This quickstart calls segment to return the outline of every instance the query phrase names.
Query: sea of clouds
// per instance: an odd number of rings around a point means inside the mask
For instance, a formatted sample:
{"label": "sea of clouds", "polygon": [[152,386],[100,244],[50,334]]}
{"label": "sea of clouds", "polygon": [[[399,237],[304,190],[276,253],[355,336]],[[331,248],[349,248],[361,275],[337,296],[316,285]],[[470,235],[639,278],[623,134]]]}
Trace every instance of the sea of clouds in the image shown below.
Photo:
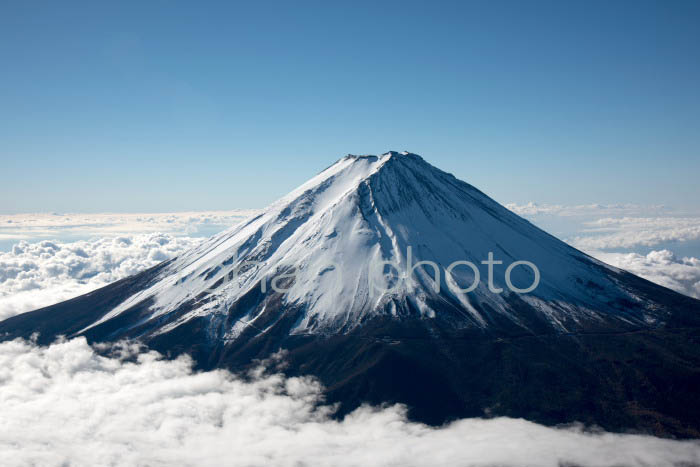
{"label": "sea of clouds", "polygon": [[[639,276],[687,295],[700,299],[700,214],[692,212],[684,212],[661,206],[643,206],[631,204],[602,205],[598,204],[572,206],[531,203],[522,205],[506,204],[508,208],[564,240],[573,246],[609,264],[629,271]],[[692,254],[675,254],[674,249],[688,250]]]}
{"label": "sea of clouds", "polygon": [[0,320],[21,313],[73,298],[144,270],[194,247],[205,238],[227,228],[256,213],[256,210],[239,210],[166,213],[125,213],[67,214],[53,213],[0,215]]}
{"label": "sea of clouds", "polygon": [[693,257],[678,258],[670,250],[654,250],[645,255],[634,253],[616,253],[598,252],[594,255],[599,259],[607,263],[626,270],[646,279],[695,298],[700,298],[700,259]]}
{"label": "sea of clouds", "polygon": [[20,340],[0,343],[0,406],[3,410],[0,425],[0,466],[94,467],[107,466],[365,466],[528,466],[557,467],[564,465],[595,466],[671,466],[700,464],[700,443],[696,441],[677,441],[638,435],[588,431],[579,426],[550,428],[520,419],[501,418],[460,420],[436,429],[407,420],[404,406],[362,407],[339,421],[331,417],[335,408],[324,404],[321,384],[310,378],[288,378],[272,371],[284,356],[280,355],[243,378],[225,371],[193,372],[190,359],[165,360],[158,354],[124,342],[97,352],[82,337],[44,347]]}
{"label": "sea of clouds", "polygon": [[[700,213],[675,210],[662,206],[643,206],[630,204],[614,205],[605,205],[595,204],[571,206],[530,203],[524,204],[505,204],[510,210],[532,221],[549,232],[558,236],[579,249],[593,251],[624,248],[631,249],[638,247],[651,247],[661,244],[674,242],[679,243],[700,240]],[[565,220],[565,222],[553,222],[556,220]]]}
{"label": "sea of clouds", "polygon": [[225,211],[203,211],[164,213],[43,213],[0,215],[0,240],[5,240],[55,238],[56,235],[63,236],[69,235],[78,236],[99,236],[159,232],[195,234],[209,226],[226,228],[259,211],[250,209],[237,209]]}
{"label": "sea of clouds", "polygon": [[46,240],[34,243],[23,241],[15,245],[7,252],[0,252],[0,320],[16,314],[60,302],[88,292],[156,265],[198,244],[202,239],[159,233],[150,233],[100,238],[70,242],[50,241]]}

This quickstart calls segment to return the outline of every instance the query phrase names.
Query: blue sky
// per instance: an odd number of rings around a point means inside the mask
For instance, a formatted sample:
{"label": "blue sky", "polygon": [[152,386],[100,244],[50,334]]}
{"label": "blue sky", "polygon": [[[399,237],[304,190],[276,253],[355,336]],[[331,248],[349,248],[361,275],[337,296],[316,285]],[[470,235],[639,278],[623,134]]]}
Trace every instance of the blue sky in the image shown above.
{"label": "blue sky", "polygon": [[4,1],[0,6],[0,152],[1,163],[0,212],[165,211],[262,207],[345,154],[410,150],[504,202],[599,203],[633,202],[700,209],[700,2],[343,2],[54,2]]}

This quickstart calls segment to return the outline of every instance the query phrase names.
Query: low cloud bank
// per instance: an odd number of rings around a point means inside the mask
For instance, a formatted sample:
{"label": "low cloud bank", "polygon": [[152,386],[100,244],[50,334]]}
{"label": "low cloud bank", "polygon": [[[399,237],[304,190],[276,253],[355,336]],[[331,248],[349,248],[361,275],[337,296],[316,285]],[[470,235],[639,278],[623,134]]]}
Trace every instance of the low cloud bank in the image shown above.
{"label": "low cloud bank", "polygon": [[700,259],[693,257],[678,258],[669,250],[656,250],[644,255],[633,253],[617,253],[597,252],[592,254],[602,261],[612,265],[626,270],[646,279],[687,295],[700,299]]}
{"label": "low cloud bank", "polygon": [[596,203],[577,205],[567,205],[540,203],[536,203],[532,201],[524,204],[510,203],[505,204],[506,207],[517,214],[523,216],[544,216],[549,215],[567,217],[606,216],[627,216],[654,213],[663,213],[671,211],[666,206],[660,205],[642,205],[626,203],[622,204],[600,204]]}
{"label": "low cloud bank", "polygon": [[662,217],[658,218],[638,217],[633,218],[625,217],[623,218],[605,218],[585,223],[584,236],[576,236],[569,242],[578,248],[586,250],[624,248],[633,248],[639,246],[652,247],[663,243],[692,241],[700,239],[700,218],[696,217],[681,218],[675,217]]}
{"label": "low cloud bank", "polygon": [[167,213],[98,213],[94,214],[76,213],[47,213],[0,215],[0,241],[18,241],[22,240],[35,241],[46,239],[77,239],[100,236],[128,235],[159,232],[192,236],[207,236],[234,225],[259,211],[247,209],[224,211],[210,211]]}
{"label": "low cloud bank", "polygon": [[402,406],[358,409],[341,421],[330,419],[333,409],[323,403],[320,384],[309,378],[287,378],[258,370],[249,381],[223,371],[193,373],[189,359],[165,360],[155,352],[139,350],[135,345],[120,344],[112,349],[112,357],[98,356],[82,337],[44,347],[17,340],[0,344],[0,405],[3,411],[0,426],[0,464],[7,466],[272,466],[516,466],[667,466],[700,464],[700,442],[676,441],[645,436],[587,432],[580,428],[550,428],[519,419],[464,419],[438,429],[408,421]]}
{"label": "low cloud bank", "polygon": [[504,205],[510,210],[529,219],[546,230],[559,236],[577,248],[589,251],[612,249],[638,249],[658,246],[666,243],[695,241],[700,239],[700,212],[677,210],[661,205],[612,204],[565,205],[530,203],[523,204],[512,203]]}
{"label": "low cloud bank", "polygon": [[168,234],[142,234],[136,235],[102,238],[66,243],[54,241],[44,241],[36,243],[20,242],[8,252],[0,252],[0,320],[18,314],[72,298],[144,270],[172,257],[198,244],[202,239],[175,236]]}

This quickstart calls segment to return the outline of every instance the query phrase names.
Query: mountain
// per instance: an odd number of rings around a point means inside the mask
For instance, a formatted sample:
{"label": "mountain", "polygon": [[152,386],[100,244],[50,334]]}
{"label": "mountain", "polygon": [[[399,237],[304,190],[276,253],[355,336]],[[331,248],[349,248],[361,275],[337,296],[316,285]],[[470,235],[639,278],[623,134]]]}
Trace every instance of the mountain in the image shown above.
{"label": "mountain", "polygon": [[635,430],[675,436],[700,437],[700,404],[695,403],[700,386],[700,302],[593,259],[520,218],[472,186],[428,164],[418,154],[390,152],[382,155],[346,156],[257,215],[169,262],[81,297],[0,322],[0,334],[4,340],[39,333],[39,342],[48,342],[60,335],[83,335],[93,342],[133,338],[169,355],[191,353],[200,368],[221,367],[239,371],[281,349],[287,351],[287,374],[313,374],[326,385],[328,400],[340,402],[340,415],[363,403],[406,403],[412,418],[436,425],[457,417],[504,415],[550,424],[578,421],[614,430]]}

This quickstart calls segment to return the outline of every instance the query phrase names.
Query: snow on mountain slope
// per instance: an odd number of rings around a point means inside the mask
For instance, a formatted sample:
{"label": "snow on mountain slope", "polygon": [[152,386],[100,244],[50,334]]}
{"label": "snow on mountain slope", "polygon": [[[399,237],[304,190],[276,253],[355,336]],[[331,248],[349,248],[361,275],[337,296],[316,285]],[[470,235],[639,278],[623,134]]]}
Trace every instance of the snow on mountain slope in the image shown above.
{"label": "snow on mountain slope", "polygon": [[[348,332],[374,316],[390,316],[396,319],[441,320],[457,328],[485,328],[504,319],[527,328],[519,312],[525,306],[558,331],[570,331],[588,323],[610,321],[647,326],[663,322],[666,311],[637,297],[636,291],[619,280],[619,271],[593,259],[544,232],[489,198],[477,189],[436,168],[415,154],[390,152],[379,156],[346,156],[251,219],[216,236],[167,264],[147,288],[136,292],[84,330],[106,322],[138,306],[147,309],[138,324],[159,322],[153,333],[165,333],[198,316],[223,317],[235,306],[241,311],[233,326],[223,331],[224,339],[233,340],[249,326],[263,332],[272,325],[257,323],[263,314],[276,313],[279,319],[291,309],[301,311],[291,333],[324,334]],[[541,275],[537,288],[527,293],[516,293],[506,282],[505,269],[517,260],[534,263]],[[525,290],[536,281],[533,269],[521,264],[511,269],[512,286]],[[490,255],[504,263],[493,265],[494,292],[489,288],[489,267],[484,263]],[[437,282],[433,266],[423,265],[406,274],[419,261],[432,261],[438,266]],[[398,280],[392,268],[382,262],[393,262],[405,276]],[[286,288],[284,292],[273,291],[274,286]],[[474,268],[455,261],[469,261]],[[474,283],[473,291],[462,293]]]}

